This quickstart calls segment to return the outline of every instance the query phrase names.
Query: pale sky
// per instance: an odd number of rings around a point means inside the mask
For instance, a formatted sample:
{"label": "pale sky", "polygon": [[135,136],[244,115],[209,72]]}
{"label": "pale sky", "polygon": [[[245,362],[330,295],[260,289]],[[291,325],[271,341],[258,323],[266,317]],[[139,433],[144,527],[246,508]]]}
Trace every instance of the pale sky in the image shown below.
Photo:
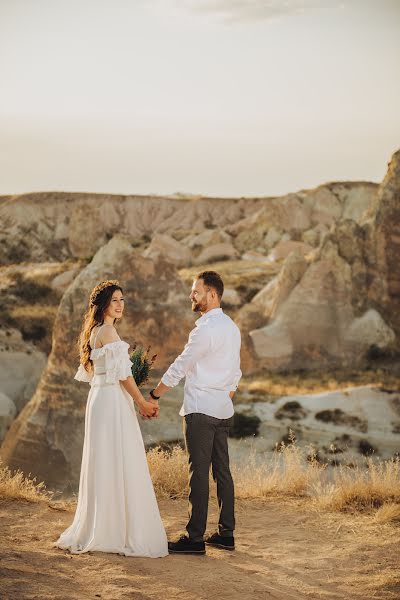
{"label": "pale sky", "polygon": [[0,195],[49,190],[134,194],[183,192],[218,196],[249,196],[282,194],[336,180],[382,180],[391,154],[400,147],[400,0],[0,0]]}

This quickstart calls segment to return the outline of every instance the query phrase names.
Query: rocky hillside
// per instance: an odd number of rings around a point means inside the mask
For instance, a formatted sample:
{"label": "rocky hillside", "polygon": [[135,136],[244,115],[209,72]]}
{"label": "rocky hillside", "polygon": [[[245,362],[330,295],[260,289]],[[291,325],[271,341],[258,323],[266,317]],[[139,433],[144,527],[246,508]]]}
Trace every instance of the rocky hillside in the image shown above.
{"label": "rocky hillside", "polygon": [[[46,480],[54,488],[76,487],[80,463],[86,388],[72,380],[77,361],[75,343],[89,290],[103,278],[117,278],[123,283],[127,304],[120,334],[130,342],[152,343],[158,355],[157,368],[160,373],[182,348],[194,321],[187,299],[193,274],[202,268],[218,269],[225,281],[224,307],[240,325],[243,338],[242,365],[246,377],[264,371],[360,366],[375,356],[391,356],[399,351],[400,335],[399,301],[400,151],[394,155],[386,177],[380,186],[370,183],[333,183],[281,197],[237,199],[117,196],[81,194],[47,193],[0,198],[0,303],[2,307],[0,349],[8,364],[27,364],[21,388],[15,385],[15,373],[8,367],[0,370],[1,418],[7,432],[1,450],[2,459],[12,467],[19,467]],[[153,441],[177,438],[176,406],[180,400],[179,389],[164,409],[165,420],[152,429]],[[31,399],[27,401],[40,376],[39,384]],[[16,355],[26,343],[24,356]],[[31,358],[36,368],[28,370]]]}
{"label": "rocky hillside", "polygon": [[369,208],[359,221],[351,219],[340,219],[333,225],[318,248],[306,260],[299,251],[288,256],[280,272],[241,312],[239,318],[245,330],[247,322],[255,325],[246,339],[249,354],[254,358],[258,367],[262,365],[271,368],[308,368],[325,364],[359,365],[369,356],[399,351],[400,321],[399,305],[400,297],[400,151],[393,156],[387,174]]}
{"label": "rocky hillside", "polygon": [[[304,238],[308,243],[315,244],[332,223],[341,218],[358,220],[369,205],[376,191],[376,185],[367,183],[340,183],[326,185],[311,191],[305,191],[279,198],[256,198],[240,199],[119,196],[93,194],[39,193],[0,198],[0,264],[24,262],[62,261],[68,258],[90,258],[102,246],[117,233],[127,234],[135,245],[148,241],[156,234],[167,234],[178,240],[184,240],[183,247],[194,247],[193,243],[204,246],[207,241],[191,239],[208,228],[227,230],[222,241],[230,240],[232,235],[236,238],[235,245],[240,252],[258,247],[261,253],[275,245],[285,233],[294,239]],[[211,241],[215,244],[221,240],[217,238]],[[255,228],[258,233],[249,235]]]}

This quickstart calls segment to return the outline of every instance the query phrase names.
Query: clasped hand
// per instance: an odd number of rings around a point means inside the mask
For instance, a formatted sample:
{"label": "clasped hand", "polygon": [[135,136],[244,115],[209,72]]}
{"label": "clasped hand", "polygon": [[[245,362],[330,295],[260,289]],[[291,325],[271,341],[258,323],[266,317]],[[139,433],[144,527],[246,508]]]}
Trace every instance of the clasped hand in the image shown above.
{"label": "clasped hand", "polygon": [[147,401],[142,404],[139,410],[139,414],[145,419],[149,420],[154,418],[158,418],[159,414],[159,406],[158,402],[149,396]]}

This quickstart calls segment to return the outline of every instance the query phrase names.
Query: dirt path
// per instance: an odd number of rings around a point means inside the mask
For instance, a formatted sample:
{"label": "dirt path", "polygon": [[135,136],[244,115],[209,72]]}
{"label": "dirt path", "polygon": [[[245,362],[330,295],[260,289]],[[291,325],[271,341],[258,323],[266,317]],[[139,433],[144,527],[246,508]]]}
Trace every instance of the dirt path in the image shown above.
{"label": "dirt path", "polygon": [[[304,501],[271,500],[265,501],[242,501],[237,503],[237,550],[233,553],[208,548],[206,557],[172,556],[161,559],[141,559],[98,553],[73,556],[51,546],[59,533],[71,523],[73,512],[53,509],[46,504],[33,504],[12,500],[0,500],[0,600],[81,600],[101,598],[105,600],[206,600],[214,598],[220,600],[293,600],[312,599],[343,600],[400,599],[400,564],[399,549],[400,525],[372,525],[370,516],[316,514],[307,508]],[[160,501],[160,508],[169,536],[174,537],[183,530],[186,514],[185,501]],[[216,521],[215,507],[210,505],[210,532]]]}

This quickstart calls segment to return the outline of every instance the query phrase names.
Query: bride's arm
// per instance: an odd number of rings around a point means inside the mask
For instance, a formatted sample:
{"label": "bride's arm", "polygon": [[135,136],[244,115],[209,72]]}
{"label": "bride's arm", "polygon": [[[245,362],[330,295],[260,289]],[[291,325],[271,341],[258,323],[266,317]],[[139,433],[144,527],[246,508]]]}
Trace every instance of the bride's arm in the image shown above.
{"label": "bride's arm", "polygon": [[155,409],[154,405],[152,403],[145,400],[132,376],[130,376],[125,380],[121,380],[120,383],[130,395],[138,406],[140,413],[150,417],[154,415]]}

